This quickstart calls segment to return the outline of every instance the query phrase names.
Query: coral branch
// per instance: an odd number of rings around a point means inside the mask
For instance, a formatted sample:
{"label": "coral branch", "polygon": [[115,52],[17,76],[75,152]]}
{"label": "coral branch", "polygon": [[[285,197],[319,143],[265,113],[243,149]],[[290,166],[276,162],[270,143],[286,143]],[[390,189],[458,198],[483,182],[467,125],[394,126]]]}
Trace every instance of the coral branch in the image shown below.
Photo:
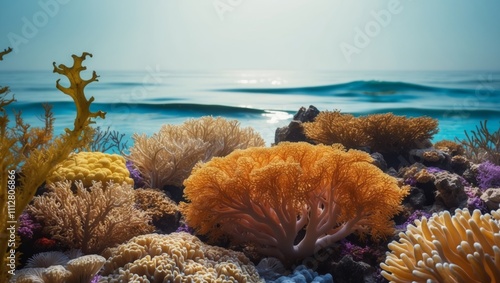
{"label": "coral branch", "polygon": [[4,49],[4,50],[0,52],[0,61],[4,60],[3,59],[3,56],[10,53],[13,49],[10,47],[6,49]]}

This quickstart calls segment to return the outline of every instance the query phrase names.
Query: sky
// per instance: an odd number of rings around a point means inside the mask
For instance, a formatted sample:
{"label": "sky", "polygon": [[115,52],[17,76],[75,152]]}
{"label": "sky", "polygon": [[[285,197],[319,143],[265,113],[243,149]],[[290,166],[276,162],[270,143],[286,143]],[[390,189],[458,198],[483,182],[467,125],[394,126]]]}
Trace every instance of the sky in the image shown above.
{"label": "sky", "polygon": [[496,0],[418,0],[194,0],[103,1],[95,0],[40,0],[36,1],[1,1],[0,6],[0,49],[11,47],[15,49],[0,65],[0,70],[41,70],[52,69],[52,62],[71,64],[70,54],[80,54],[84,51],[92,53],[91,70],[144,70],[155,66],[164,70],[261,70],[265,69],[286,70],[500,70],[500,16],[500,1]]}

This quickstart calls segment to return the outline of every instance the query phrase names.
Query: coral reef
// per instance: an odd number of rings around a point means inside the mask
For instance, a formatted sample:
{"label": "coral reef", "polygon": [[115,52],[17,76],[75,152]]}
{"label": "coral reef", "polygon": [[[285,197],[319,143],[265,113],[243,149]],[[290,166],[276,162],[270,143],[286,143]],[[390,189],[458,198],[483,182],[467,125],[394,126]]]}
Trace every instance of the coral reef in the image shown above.
{"label": "coral reef", "polygon": [[500,165],[496,165],[488,161],[480,164],[477,169],[477,179],[479,188],[483,190],[490,188],[500,188]]}
{"label": "coral reef", "polygon": [[76,193],[72,193],[70,180],[50,185],[50,191],[41,196],[35,197],[31,205],[27,209],[35,218],[43,224],[43,231],[51,235],[53,239],[57,240],[67,247],[81,249],[84,254],[99,253],[107,247],[121,243],[137,235],[152,231],[152,227],[148,224],[150,220],[145,212],[135,208],[134,191],[132,187],[125,183],[121,184],[109,183],[105,190],[100,182],[96,182],[87,190],[81,182],[76,182]]}
{"label": "coral reef", "polygon": [[47,185],[65,180],[74,181],[81,181],[85,187],[92,186],[93,182],[101,182],[104,186],[110,181],[120,184],[124,182],[133,186],[133,180],[129,177],[130,173],[125,164],[125,158],[116,154],[110,154],[99,152],[80,152],[72,154],[64,161],[58,165],[47,179]]}
{"label": "coral reef", "polygon": [[146,213],[152,220],[154,226],[166,233],[174,232],[178,227],[179,217],[178,213],[179,213],[177,204],[166,196],[165,193],[157,189],[151,189],[138,189],[134,191],[135,197],[136,207],[146,212]]}
{"label": "coral reef", "polygon": [[49,253],[43,253],[35,255],[31,260],[31,262],[39,262],[38,264],[32,265],[36,267],[27,267],[16,272],[16,275],[11,278],[10,283],[22,283],[26,282],[47,283],[91,283],[105,262],[105,258],[96,254],[91,255],[81,256],[70,260],[66,255],[60,252],[53,252]]}
{"label": "coral reef", "polygon": [[497,165],[500,165],[500,126],[497,131],[493,132],[489,132],[487,125],[487,120],[481,121],[479,126],[476,126],[476,131],[472,130],[470,136],[465,130],[466,139],[459,142],[464,146],[465,150],[465,156],[470,160],[476,163],[481,163],[487,161],[489,161]]}
{"label": "coral reef", "polygon": [[[91,112],[90,105],[94,100],[93,96],[88,101],[83,90],[88,84],[98,80],[95,71],[89,80],[81,79],[80,72],[87,69],[81,64],[87,56],[93,56],[85,52],[80,56],[72,55],[74,63],[72,67],[68,67],[62,64],[58,66],[54,63],[54,72],[66,76],[71,85],[67,88],[59,84],[59,79],[56,83],[56,88],[73,98],[77,111],[73,130],[67,129],[65,133],[51,140],[41,139],[47,143],[32,147],[28,153],[25,147],[20,144],[15,129],[21,129],[27,125],[19,123],[20,118],[16,119],[17,123],[12,130],[7,128],[9,120],[3,108],[15,100],[5,98],[8,89],[4,88],[0,91],[0,110],[3,114],[0,118],[0,229],[0,278],[7,278],[5,259],[7,244],[6,226],[9,220],[16,221],[33,197],[37,189],[45,180],[56,165],[66,159],[73,150],[86,147],[91,139],[93,132],[89,125],[94,123],[93,118],[105,118],[105,113],[101,111]],[[17,170],[21,177],[16,181],[15,198],[15,211],[7,213],[8,173]],[[52,121],[51,116],[46,114],[45,128],[52,128]],[[2,56],[7,53],[3,52]]]}
{"label": "coral reef", "polygon": [[454,142],[450,140],[442,140],[435,143],[434,146],[435,149],[441,150],[447,153],[452,156],[461,155],[465,154],[465,150],[463,146],[461,144]]}
{"label": "coral reef", "polygon": [[21,237],[28,239],[34,238],[33,237],[34,233],[42,228],[40,224],[37,222],[33,221],[32,217],[29,213],[23,212],[19,218],[19,222],[18,233]]}
{"label": "coral reef", "polygon": [[[190,203],[182,205],[181,209],[188,225],[195,228],[199,233],[207,234],[214,240],[222,234],[230,236],[235,242],[240,241],[254,244],[261,254],[275,257],[287,262],[306,257],[356,231],[361,235],[368,234],[375,238],[389,234],[394,230],[390,218],[401,209],[400,202],[407,193],[407,187],[400,188],[394,178],[385,174],[373,164],[369,154],[355,150],[346,151],[340,146],[311,145],[306,143],[292,143],[284,142],[270,148],[253,148],[235,151],[224,158],[216,158],[194,169],[191,175],[185,182],[185,194]],[[301,237],[296,237],[304,228],[306,233]]]}
{"label": "coral reef", "polygon": [[126,134],[120,134],[118,131],[112,130],[111,131],[109,125],[106,130],[101,129],[99,126],[95,128],[94,134],[92,140],[89,145],[89,151],[96,152],[96,151],[103,152],[123,153],[127,147],[128,141],[122,141]]}
{"label": "coral reef", "polygon": [[168,235],[152,234],[138,236],[115,248],[108,249],[104,254],[108,259],[101,274],[100,282],[225,282],[264,282],[260,278],[254,265],[242,253],[204,244],[195,236],[185,233],[173,233]]}
{"label": "coral reef", "polygon": [[359,117],[355,117],[349,114],[343,114],[338,111],[324,111],[319,114],[312,123],[303,123],[306,136],[316,142],[329,145],[337,143],[341,143],[348,148],[358,148],[369,147],[372,152],[389,153],[401,153],[411,149],[426,147],[426,141],[439,131],[437,128],[438,124],[437,120],[428,117],[408,118],[404,116],[396,116],[391,113],[383,114],[377,114]]}
{"label": "coral reef", "polygon": [[500,282],[500,229],[500,210],[484,215],[478,210],[473,211],[472,216],[467,209],[456,209],[454,217],[447,211],[435,214],[428,219],[424,217],[421,221],[416,220],[414,225],[409,225],[405,233],[399,233],[400,239],[389,244],[390,254],[388,251],[385,263],[381,263],[382,275],[391,282],[429,281],[434,282]]}
{"label": "coral reef", "polygon": [[287,276],[281,276],[275,280],[265,281],[271,283],[334,283],[333,278],[331,274],[321,275],[315,272],[303,265],[299,265],[294,269],[293,273]]}
{"label": "coral reef", "polygon": [[189,120],[180,125],[164,125],[159,132],[149,137],[145,135],[133,135],[134,145],[130,150],[128,158],[139,171],[147,187],[162,189],[166,185],[182,186],[182,182],[187,178],[195,164],[200,161],[204,162],[215,156],[224,156],[236,149],[258,146],[264,146],[264,140],[251,128],[240,128],[237,120],[230,121],[220,117],[216,118],[209,116],[198,119]]}

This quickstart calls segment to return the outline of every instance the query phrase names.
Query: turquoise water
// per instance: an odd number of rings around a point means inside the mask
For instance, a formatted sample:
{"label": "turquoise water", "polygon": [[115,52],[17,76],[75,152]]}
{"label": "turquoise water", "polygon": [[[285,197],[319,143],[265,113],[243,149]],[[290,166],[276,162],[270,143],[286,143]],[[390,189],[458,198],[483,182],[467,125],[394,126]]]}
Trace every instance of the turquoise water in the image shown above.
{"label": "turquoise water", "polygon": [[[206,115],[220,116],[238,120],[242,125],[254,127],[264,138],[269,146],[273,141],[276,128],[287,125],[295,112],[302,106],[314,105],[321,110],[339,110],[357,115],[391,112],[398,115],[415,116],[424,115],[439,119],[440,130],[433,140],[464,138],[464,130],[470,131],[483,120],[488,119],[488,126],[492,131],[500,128],[500,72],[315,72],[259,71],[195,72],[167,72],[152,69],[141,72],[98,72],[100,80],[89,85],[86,90],[87,97],[95,96],[92,109],[106,111],[106,120],[98,120],[96,125],[118,131],[130,138],[133,133],[145,133],[149,135],[157,131],[164,123],[179,124],[189,118],[196,118]],[[61,85],[67,85],[65,78],[50,71],[9,72],[0,71],[0,86],[8,86],[18,101],[9,108],[23,111],[24,120],[33,125],[42,125],[38,117],[43,113],[40,103],[45,102],[52,104],[56,119],[55,131],[60,134],[66,126],[71,128],[75,114],[75,108],[70,98],[55,88],[55,81],[61,77]],[[83,77],[90,78],[91,72],[85,72]]]}

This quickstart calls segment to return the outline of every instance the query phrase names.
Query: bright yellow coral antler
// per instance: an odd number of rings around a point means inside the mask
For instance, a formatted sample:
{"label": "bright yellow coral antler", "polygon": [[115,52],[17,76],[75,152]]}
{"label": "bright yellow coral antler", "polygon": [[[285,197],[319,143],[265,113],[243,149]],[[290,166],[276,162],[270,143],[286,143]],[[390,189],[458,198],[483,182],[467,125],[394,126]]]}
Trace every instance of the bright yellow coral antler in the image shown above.
{"label": "bright yellow coral antler", "polygon": [[98,76],[94,70],[91,79],[85,80],[80,77],[80,72],[87,69],[82,63],[88,55],[92,58],[92,54],[85,52],[80,56],[72,55],[74,62],[73,66],[69,68],[65,65],[61,64],[57,67],[55,61],[53,64],[54,68],[53,72],[67,76],[70,82],[70,87],[67,88],[60,85],[60,78],[56,82],[57,89],[70,96],[75,102],[77,109],[77,116],[75,120],[75,127],[73,132],[80,130],[84,127],[94,123],[96,123],[90,119],[99,117],[104,119],[106,113],[101,111],[95,112],[90,112],[90,105],[94,100],[94,96],[87,100],[84,94],[84,88],[90,83],[98,80]]}

